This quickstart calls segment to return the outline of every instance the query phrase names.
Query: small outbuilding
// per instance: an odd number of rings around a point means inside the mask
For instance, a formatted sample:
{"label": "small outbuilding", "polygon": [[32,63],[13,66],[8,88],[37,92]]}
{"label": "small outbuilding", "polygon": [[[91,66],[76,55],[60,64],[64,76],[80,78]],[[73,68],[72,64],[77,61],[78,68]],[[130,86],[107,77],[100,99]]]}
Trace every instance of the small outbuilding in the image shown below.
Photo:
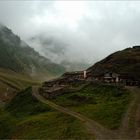
{"label": "small outbuilding", "polygon": [[108,72],[104,74],[104,82],[111,83],[118,83],[120,79],[119,78],[120,74],[113,72]]}

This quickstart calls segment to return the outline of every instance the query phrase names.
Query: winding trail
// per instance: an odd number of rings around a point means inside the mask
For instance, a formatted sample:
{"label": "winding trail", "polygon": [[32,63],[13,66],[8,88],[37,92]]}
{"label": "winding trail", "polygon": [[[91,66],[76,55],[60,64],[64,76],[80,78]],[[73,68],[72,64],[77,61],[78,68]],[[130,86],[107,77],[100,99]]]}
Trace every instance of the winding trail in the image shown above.
{"label": "winding trail", "polygon": [[[123,139],[127,140],[134,139],[132,140],[136,139],[140,139],[140,135],[139,137],[140,131],[140,89],[139,89],[136,87],[126,87],[126,89],[130,92],[132,97],[132,101],[130,103],[126,112],[123,117],[121,125],[118,131],[118,139]],[[139,123],[139,127],[138,125]]]}
{"label": "winding trail", "polygon": [[88,131],[95,136],[96,139],[113,139],[115,136],[114,132],[113,134],[112,131],[105,128],[101,125],[94,121],[95,120],[90,119],[87,117],[81,114],[70,110],[61,106],[57,105],[54,103],[41,96],[38,91],[38,88],[37,87],[33,87],[33,93],[32,91],[33,96],[34,96],[40,101],[46,104],[59,111],[70,115],[80,120],[85,126]]}
{"label": "winding trail", "polygon": [[44,97],[40,95],[38,91],[38,87],[33,87],[32,90],[33,90],[32,92],[33,96],[34,96],[40,101],[63,113],[65,113],[70,115],[76,118],[82,122],[88,131],[89,132],[94,135],[95,138],[98,139],[120,139],[120,140],[140,139],[140,91],[138,88],[134,87],[127,87],[127,88],[131,93],[133,96],[133,98],[130,104],[129,105],[127,110],[123,117],[121,127],[117,130],[110,130],[106,128],[100,124],[93,120],[79,113],[75,112],[71,110],[56,104],[48,100]]}
{"label": "winding trail", "polygon": [[130,137],[128,138],[131,138],[140,139],[140,90],[138,88],[134,87],[129,87],[128,89],[134,96],[134,100],[131,102],[135,102],[134,103],[128,116],[130,118],[128,122],[127,123],[129,124],[127,130],[128,130],[128,134],[127,135],[129,134]]}

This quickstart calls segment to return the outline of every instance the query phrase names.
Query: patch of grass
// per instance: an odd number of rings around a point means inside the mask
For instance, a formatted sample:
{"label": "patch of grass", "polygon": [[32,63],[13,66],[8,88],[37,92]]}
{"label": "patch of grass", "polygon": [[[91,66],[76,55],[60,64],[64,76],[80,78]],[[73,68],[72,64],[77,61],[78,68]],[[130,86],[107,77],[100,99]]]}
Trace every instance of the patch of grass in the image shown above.
{"label": "patch of grass", "polygon": [[13,73],[9,72],[4,72],[0,70],[0,81],[4,82],[4,83],[13,88],[18,89],[20,90],[32,85],[39,85],[40,83],[37,79],[35,82],[35,79],[30,79],[32,78],[28,79],[30,78],[26,76],[26,75],[14,73],[13,71]]}
{"label": "patch of grass", "polygon": [[40,102],[33,97],[31,93],[32,93],[32,89],[30,87],[25,90],[17,94],[6,107],[6,111],[0,110],[0,138],[5,139],[57,139],[94,139],[93,135],[89,134],[85,129],[81,122],[76,119],[75,118],[65,114],[55,111],[48,106]]}
{"label": "patch of grass", "polygon": [[11,102],[7,104],[6,109],[8,111],[13,115],[17,117],[24,117],[29,115],[33,115],[44,112],[52,110],[50,109],[51,108],[46,105],[40,102],[34,97],[32,95],[32,88],[30,87],[26,89],[17,94],[11,101]]}
{"label": "patch of grass", "polygon": [[13,132],[13,131],[16,127],[15,123],[16,125],[16,119],[14,117],[10,116],[10,114],[6,112],[1,109],[0,110],[0,139],[9,139],[11,135]]}
{"label": "patch of grass", "polygon": [[40,81],[38,79],[34,79],[24,74],[20,73],[13,72],[9,70],[1,69],[0,67],[0,99],[5,102],[7,102],[11,100],[15,95],[18,92],[30,86],[33,86],[40,85]]}
{"label": "patch of grass", "polygon": [[114,86],[96,86],[90,85],[77,92],[67,94],[60,96],[52,100],[55,102],[63,106],[66,106],[89,117],[97,121],[107,127],[111,129],[116,129],[120,126],[122,117],[127,108],[127,106],[129,103],[131,99],[131,97],[129,93],[125,90]]}
{"label": "patch of grass", "polygon": [[72,117],[71,116],[56,112],[49,112],[47,113],[42,114],[34,116],[33,116],[21,122],[17,125],[17,128],[13,134],[12,138],[15,139],[54,139],[93,139],[93,136],[90,135],[80,123],[79,121]]}

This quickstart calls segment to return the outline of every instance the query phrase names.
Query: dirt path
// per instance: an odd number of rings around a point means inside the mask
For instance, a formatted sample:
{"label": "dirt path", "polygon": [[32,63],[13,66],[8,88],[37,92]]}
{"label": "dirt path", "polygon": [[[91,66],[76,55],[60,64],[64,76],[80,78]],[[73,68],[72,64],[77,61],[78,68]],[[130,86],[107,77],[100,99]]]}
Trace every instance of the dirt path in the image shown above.
{"label": "dirt path", "polygon": [[133,97],[133,98],[130,104],[129,105],[128,109],[124,116],[122,120],[122,124],[118,131],[118,135],[119,137],[117,138],[122,139],[122,138],[125,139],[138,139],[138,136],[140,129],[139,127],[138,129],[138,123],[139,121],[139,126],[140,128],[140,90],[138,88],[134,87],[127,87],[127,88],[131,93]]}
{"label": "dirt path", "polygon": [[140,139],[140,91],[138,88],[134,87],[127,87],[127,88],[131,93],[133,97],[132,101],[129,105],[128,109],[122,120],[122,124],[120,128],[117,130],[109,130],[101,125],[95,121],[79,113],[72,111],[71,110],[58,105],[48,100],[42,96],[38,93],[38,89],[37,87],[33,87],[33,91],[32,93],[37,99],[46,104],[59,111],[70,115],[80,120],[85,126],[88,131],[95,136],[96,139],[118,139],[123,140],[123,139],[127,140],[134,139]]}
{"label": "dirt path", "polygon": [[32,91],[33,96],[34,96],[39,100],[44,103],[59,111],[70,115],[80,120],[85,125],[87,130],[92,134],[94,135],[96,139],[112,139],[116,137],[115,133],[111,133],[113,132],[105,128],[104,127],[93,120],[92,120],[85,116],[76,112],[70,110],[61,106],[57,105],[54,103],[48,100],[43,97],[38,93],[38,89],[37,87],[33,87],[33,93]]}
{"label": "dirt path", "polygon": [[[128,109],[124,116],[122,120],[122,124],[119,130],[120,136],[118,137],[122,138],[129,139],[127,138],[134,137],[134,135],[132,131],[130,131],[130,125],[133,125],[131,124],[133,123],[130,124],[130,121],[133,121],[136,111],[137,102],[138,96],[138,95],[139,94],[133,93],[133,98],[130,104],[129,105]],[[131,91],[129,92],[133,92],[131,90],[133,89],[129,87],[127,89]],[[133,113],[133,117],[132,115]]]}
{"label": "dirt path", "polygon": [[133,95],[134,95],[135,98],[134,102],[135,100],[134,106],[132,108],[131,112],[129,116],[131,118],[130,121],[129,123],[128,121],[129,126],[128,131],[129,129],[128,134],[131,134],[130,136],[132,137],[130,138],[140,139],[140,90],[137,88],[133,87],[129,88],[131,87],[128,88]]}

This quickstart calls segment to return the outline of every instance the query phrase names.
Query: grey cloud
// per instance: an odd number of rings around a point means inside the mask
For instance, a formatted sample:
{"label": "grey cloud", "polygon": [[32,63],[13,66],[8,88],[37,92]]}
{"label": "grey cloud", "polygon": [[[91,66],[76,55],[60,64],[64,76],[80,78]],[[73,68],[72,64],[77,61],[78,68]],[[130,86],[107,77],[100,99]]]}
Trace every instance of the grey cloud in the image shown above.
{"label": "grey cloud", "polygon": [[67,50],[68,44],[65,44],[63,41],[59,40],[53,36],[46,36],[44,33],[43,35],[39,35],[31,38],[29,41],[29,43],[33,46],[39,46],[38,48],[41,53],[42,51],[42,55],[46,56],[52,60],[53,61],[57,63],[60,63],[61,62],[66,58],[65,53],[66,51],[67,53]]}
{"label": "grey cloud", "polygon": [[[99,1],[84,1],[82,5],[80,1],[76,3],[74,1],[70,3],[70,8],[62,2],[62,5],[57,5],[60,1],[35,1],[7,2],[0,2],[0,21],[12,29],[15,33],[19,35],[33,47],[43,55],[50,58],[55,62],[60,63],[66,60],[70,62],[82,62],[92,64],[101,59],[112,52],[136,45],[140,43],[140,30],[139,26],[140,22],[140,2],[138,1]],[[82,9],[81,12],[82,14],[80,16],[80,9]],[[77,11],[72,11],[77,8]],[[59,10],[61,11],[59,14]]]}

